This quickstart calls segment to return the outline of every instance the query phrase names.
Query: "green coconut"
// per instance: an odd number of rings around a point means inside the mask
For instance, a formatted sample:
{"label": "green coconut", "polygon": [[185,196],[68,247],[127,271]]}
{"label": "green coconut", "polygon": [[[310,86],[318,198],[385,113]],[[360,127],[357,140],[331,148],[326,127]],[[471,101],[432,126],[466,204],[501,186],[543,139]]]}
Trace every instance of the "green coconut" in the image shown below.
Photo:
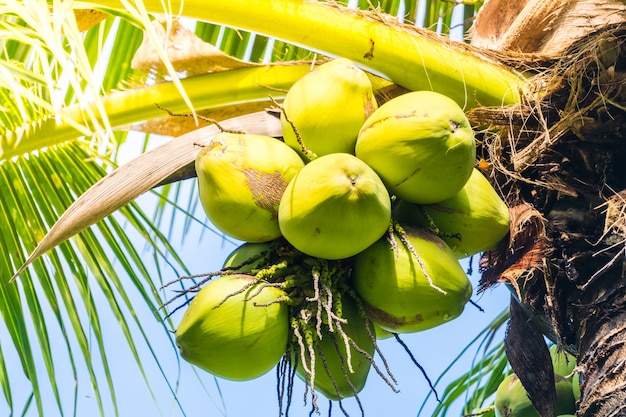
{"label": "green coconut", "polygon": [[255,269],[263,268],[267,266],[272,246],[272,242],[264,242],[260,243],[244,243],[231,252],[226,258],[223,264],[223,268],[234,268],[240,266],[236,271],[242,274],[250,274]]}
{"label": "green coconut", "polygon": [[203,287],[189,305],[176,331],[176,341],[182,357],[187,361],[218,377],[233,380],[249,380],[265,374],[275,366],[285,352],[289,333],[288,309],[284,302],[275,302],[286,296],[282,290],[274,287],[260,287],[255,278],[247,275],[226,275],[215,279]]}
{"label": "green coconut", "polygon": [[278,206],[283,193],[289,182],[304,165],[303,161],[295,151],[279,140],[267,136],[244,134],[220,133],[212,139],[210,143],[201,149],[195,163],[198,180],[200,201],[209,219],[215,227],[227,235],[243,241],[256,243],[269,241],[280,237],[280,230],[278,224]]}
{"label": "green coconut", "polygon": [[355,149],[356,156],[364,161],[377,172],[392,193],[400,198],[413,203],[424,204],[436,203],[452,197],[459,192],[471,175],[475,162],[476,155],[474,134],[468,120],[463,111],[455,101],[439,93],[428,91],[409,92],[393,99],[382,105],[366,120],[359,133]]}
{"label": "green coconut", "polygon": [[495,248],[500,241],[509,233],[509,212],[507,206],[487,180],[478,169],[474,169],[468,181],[459,192],[452,197],[438,203],[422,205],[401,201],[396,206],[393,213],[394,219],[421,227],[428,227],[430,218],[442,234],[443,239],[459,258],[463,258]]}
{"label": "green coconut", "polygon": [[297,139],[292,126],[286,119],[285,114],[295,127],[306,149],[320,156],[332,153],[353,153],[358,133],[365,120],[377,107],[371,83],[366,73],[346,58],[338,58],[321,65],[294,83],[285,96],[281,118],[284,142],[303,155],[302,147]]}
{"label": "green coconut", "polygon": [[581,375],[579,371],[575,372],[572,378],[572,389],[575,401],[579,401],[581,396],[581,385],[580,387],[581,380],[580,382]]}
{"label": "green coconut", "polygon": [[393,333],[380,327],[377,323],[373,323],[376,339],[379,340],[389,339],[389,338],[393,337]]}
{"label": "green coconut", "polygon": [[551,357],[554,373],[563,377],[571,381],[577,362],[575,357],[562,349],[559,349],[558,345],[552,344],[549,348],[549,350]]}
{"label": "green coconut", "polygon": [[278,219],[280,230],[287,241],[300,251],[310,256],[333,260],[347,258],[357,254],[379,239],[386,231],[390,222],[391,205],[389,195],[384,185],[376,173],[363,162],[352,155],[344,153],[336,153],[320,157],[307,164],[289,183],[280,202],[278,213]]}
{"label": "green coconut", "polygon": [[[348,356],[345,341],[336,331],[330,332],[327,328],[323,328],[321,340],[315,333],[313,342],[315,354],[314,380],[311,382],[311,376],[304,368],[299,357],[296,373],[301,379],[310,385],[314,385],[314,389],[330,400],[338,400],[358,394],[365,385],[371,365],[370,359],[374,354],[375,347],[366,327],[365,318],[361,316],[355,302],[348,296],[342,295],[342,310],[341,317],[347,320],[347,323],[341,325],[343,331],[360,349],[368,354],[370,358],[351,346],[350,351],[350,357],[351,373],[347,361]],[[310,367],[310,362],[307,358],[307,367]],[[309,353],[305,352],[306,358]]]}
{"label": "green coconut", "polygon": [[[532,404],[520,380],[515,374],[511,374],[504,379],[497,389],[495,397],[495,411],[496,417],[541,417]],[[571,382],[558,375],[555,375],[556,400],[555,409],[557,415],[575,413],[575,401],[573,395]]]}
{"label": "green coconut", "polygon": [[418,260],[407,245],[402,242],[398,234],[394,234],[394,246],[387,235],[356,256],[352,276],[353,287],[362,300],[369,318],[383,329],[397,333],[408,333],[428,329],[442,324],[459,316],[462,312],[472,293],[472,285],[455,255],[443,240],[427,230],[405,226],[406,238],[418,256]]}

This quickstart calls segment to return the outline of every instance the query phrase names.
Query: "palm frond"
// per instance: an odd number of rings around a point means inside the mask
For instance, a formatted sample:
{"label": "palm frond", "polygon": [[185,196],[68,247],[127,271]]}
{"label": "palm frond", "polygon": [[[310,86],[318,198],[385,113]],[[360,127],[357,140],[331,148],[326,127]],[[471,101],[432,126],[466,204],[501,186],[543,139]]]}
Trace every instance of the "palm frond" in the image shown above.
{"label": "palm frond", "polygon": [[[170,7],[180,11],[187,17],[254,31],[331,55],[341,55],[384,75],[400,85],[413,90],[434,88],[456,100],[467,108],[479,105],[498,105],[516,103],[520,98],[519,94],[524,82],[521,76],[487,59],[483,59],[452,42],[443,44],[440,39],[435,40],[428,32],[401,25],[396,21],[385,20],[383,15],[355,13],[336,4],[330,5],[320,2],[308,2],[298,3],[298,7],[289,7],[289,0],[257,2],[252,9],[247,1],[198,1],[172,2]],[[144,6],[156,13],[164,10],[162,4],[154,0],[146,0]],[[107,7],[122,7],[118,0],[102,0]],[[303,28],[316,27],[316,36],[310,36]]]}
{"label": "palm frond", "polygon": [[[244,102],[265,101],[270,93],[279,98],[283,95],[285,90],[310,69],[310,64],[300,64],[294,65],[279,65],[251,67],[188,78],[181,81],[181,85],[188,90],[195,106],[201,109],[217,108]],[[151,86],[118,92],[101,98],[102,106],[107,113],[107,120],[117,126],[122,126],[166,115],[164,108],[174,113],[185,111],[186,103],[181,99],[176,86],[171,83],[162,83]],[[2,144],[2,158],[7,159],[72,139],[81,133],[76,127],[83,118],[85,109],[79,105],[72,105],[59,110],[58,114],[62,116],[64,123],[58,123],[54,119],[48,118],[34,126],[20,132],[19,141],[11,146]],[[98,129],[90,124],[86,126],[82,124],[81,129],[94,129],[90,134]],[[103,121],[95,117],[98,125]]]}
{"label": "palm frond", "polygon": [[[16,118],[11,126],[25,126],[46,116],[52,115],[71,100],[83,105],[95,99],[97,114],[102,120],[106,120],[106,113],[97,105],[100,92],[99,85],[95,79],[89,60],[82,45],[81,35],[75,25],[73,10],[68,4],[55,2],[51,14],[47,2],[36,0],[25,2],[9,0],[2,5],[2,26],[5,32],[10,35],[10,39],[4,39],[2,47],[5,58],[2,62],[3,72],[6,77],[0,87],[5,91],[5,95],[11,97],[22,111],[14,114]],[[19,60],[20,68],[3,64]],[[2,125],[0,131],[3,135],[12,130]],[[107,129],[107,124],[98,126],[100,133]]]}
{"label": "palm frond", "polygon": [[102,74],[100,90],[102,94],[107,94],[119,89],[128,89],[128,83],[136,76],[140,76],[144,74],[136,74],[130,65],[133,57],[143,41],[144,33],[137,25],[125,18],[111,18],[106,19],[100,24],[94,26],[85,32],[83,43],[90,63],[95,73]]}
{"label": "palm frond", "polygon": [[[508,364],[501,336],[498,336],[509,317],[508,310],[504,310],[474,338],[448,366],[436,380],[435,385],[439,384],[442,379],[455,369],[456,365],[463,360],[472,347],[477,345],[475,352],[475,358],[470,369],[447,385],[444,391],[440,402],[434,411],[432,417],[445,416],[448,410],[459,401],[464,401],[464,414],[471,414],[483,408],[485,404],[494,393],[505,375],[504,371]],[[428,393],[417,415],[420,415],[432,393]]]}
{"label": "palm frond", "polygon": [[[44,415],[39,384],[46,383],[53,388],[59,409],[62,407],[57,388],[53,352],[58,352],[59,346],[51,347],[49,326],[58,326],[63,336],[65,348],[77,379],[76,362],[87,368],[91,386],[97,387],[104,384],[110,394],[108,400],[95,390],[100,412],[104,415],[104,404],[109,402],[116,408],[115,387],[109,369],[101,320],[102,313],[113,314],[136,361],[139,371],[149,385],[137,348],[137,332],[149,347],[150,341],[135,313],[138,306],[132,303],[131,291],[138,295],[158,322],[162,322],[163,332],[171,330],[171,323],[163,322],[157,313],[161,303],[158,287],[159,278],[148,270],[145,259],[127,236],[129,226],[139,232],[159,256],[168,255],[180,271],[186,271],[175,251],[144,214],[132,203],[117,214],[129,225],[123,228],[114,215],[98,225],[96,230],[87,230],[50,253],[46,262],[38,262],[20,278],[17,285],[8,282],[8,275],[19,263],[20,254],[29,251],[67,206],[106,172],[91,150],[78,142],[71,142],[0,164],[0,212],[3,217],[0,262],[3,278],[0,282],[0,309],[13,345],[3,343],[4,350],[13,347],[21,360],[23,373],[32,383],[34,398],[40,413]],[[42,354],[46,370],[37,369],[34,358]],[[0,376],[8,383],[2,387],[10,387],[11,376],[1,371]],[[10,404],[11,393],[5,388],[4,396]],[[50,318],[42,312],[50,310],[56,313]],[[29,335],[30,328],[34,329],[34,338]],[[78,346],[78,351],[73,350],[72,345]]]}
{"label": "palm frond", "polygon": [[[73,136],[95,134],[101,147],[111,147],[115,123],[108,121],[109,109],[104,106],[101,96],[118,88],[126,88],[123,83],[128,82],[132,75],[131,60],[144,37],[156,38],[155,30],[151,23],[152,19],[145,11],[133,9],[131,13],[115,10],[115,15],[124,19],[111,17],[87,30],[84,34],[79,31],[71,2],[60,1],[51,3],[44,0],[17,1],[7,0],[0,7],[0,75],[0,96],[11,111],[5,112],[0,120],[0,153],[15,146],[24,140],[19,132],[35,130],[43,123],[51,123],[71,126]],[[155,49],[160,55],[171,82],[187,110],[194,109],[176,73],[164,52],[161,44],[155,41]],[[81,112],[67,114],[60,110],[72,105]]]}

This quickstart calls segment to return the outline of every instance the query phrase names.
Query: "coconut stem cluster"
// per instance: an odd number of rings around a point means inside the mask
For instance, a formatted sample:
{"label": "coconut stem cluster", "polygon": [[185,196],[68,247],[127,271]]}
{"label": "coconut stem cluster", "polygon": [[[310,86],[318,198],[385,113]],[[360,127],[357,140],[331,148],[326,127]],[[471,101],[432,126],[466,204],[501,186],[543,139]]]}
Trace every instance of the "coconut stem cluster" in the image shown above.
{"label": "coconut stem cluster", "polygon": [[[223,233],[245,242],[227,258],[221,271],[205,274],[201,282],[188,287],[196,296],[189,306],[175,335],[183,357],[210,372],[230,379],[250,379],[278,364],[278,397],[290,403],[294,375],[303,380],[311,392],[313,407],[317,410],[317,393],[336,401],[358,396],[372,367],[394,391],[396,382],[376,341],[380,337],[427,330],[460,316],[473,290],[459,259],[494,247],[508,233],[508,209],[477,168],[474,133],[463,111],[454,100],[433,91],[413,91],[379,104],[368,75],[351,61],[339,58],[320,65],[293,85],[281,106],[282,139],[223,131],[199,152],[196,162],[200,199],[209,220]],[[230,353],[246,356],[231,372],[216,365],[211,348],[216,340],[233,347]],[[257,342],[238,346],[234,341],[238,338]],[[382,359],[382,368],[373,360],[376,351]],[[272,344],[267,335],[281,342]]]}
{"label": "coconut stem cluster", "polygon": [[[284,240],[280,239],[267,244],[244,244],[229,256],[222,270],[206,274],[215,283],[226,277],[237,277],[244,272],[249,279],[245,284],[216,299],[210,309],[218,311],[231,300],[245,293],[244,302],[250,302],[250,309],[266,307],[276,304],[284,305],[288,312],[284,325],[288,335],[283,357],[287,365],[279,375],[279,386],[285,384],[283,380],[292,378],[292,371],[310,387],[313,404],[317,407],[317,391],[332,399],[340,400],[345,397],[356,396],[363,387],[371,365],[395,391],[391,381],[395,382],[380,351],[376,346],[376,337],[358,299],[348,286],[351,267],[346,261],[331,261],[307,256],[296,250]],[[191,337],[185,333],[185,323],[199,320],[200,318],[186,315],[176,336],[182,353],[188,351],[185,344]],[[260,297],[267,288],[278,289],[282,293],[269,300]],[[384,374],[374,360],[374,351],[379,351],[388,375]],[[207,362],[197,361],[195,363],[210,372],[215,372],[213,366]],[[235,265],[241,251],[247,259]],[[199,294],[193,284],[191,292]],[[244,379],[240,371],[236,379]],[[223,373],[219,376],[230,377]]]}

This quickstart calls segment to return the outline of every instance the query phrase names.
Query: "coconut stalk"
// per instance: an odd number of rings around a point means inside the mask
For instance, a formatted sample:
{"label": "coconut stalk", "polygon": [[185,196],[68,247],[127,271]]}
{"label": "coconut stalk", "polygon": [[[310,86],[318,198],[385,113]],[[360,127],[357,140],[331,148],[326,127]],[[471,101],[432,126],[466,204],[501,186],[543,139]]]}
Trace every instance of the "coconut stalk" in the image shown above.
{"label": "coconut stalk", "polygon": [[[311,63],[277,64],[242,68],[196,76],[180,80],[196,111],[209,110],[232,106],[243,103],[267,101],[270,96],[282,100],[287,89],[297,80],[310,71]],[[114,93],[101,98],[110,125],[117,128],[167,115],[166,110],[175,113],[184,112],[189,110],[175,83],[160,83],[155,85]],[[86,108],[79,104],[66,107],[60,110],[55,118],[49,118],[22,131],[22,135],[15,138],[7,138],[7,144],[0,147],[0,158],[9,159],[14,156],[22,155],[45,146],[51,146],[79,136],[92,134],[102,127],[86,120],[85,114],[93,114],[96,121],[103,122],[95,108],[98,103],[93,102]]]}
{"label": "coconut stalk", "polygon": [[[258,0],[252,8],[248,0],[223,1],[213,0],[175,0],[167,3],[169,8],[164,9],[164,4],[156,0],[146,0],[140,5],[151,13],[173,13],[199,20],[226,25],[267,35],[328,55],[348,58],[410,90],[435,90],[452,98],[463,107],[467,109],[479,106],[497,106],[518,103],[525,84],[525,77],[516,71],[499,63],[494,56],[457,42],[451,42],[434,34],[430,31],[403,24],[385,15],[354,10],[331,3],[312,1],[274,0]],[[133,8],[141,6],[116,0],[103,0],[98,4],[113,9]],[[315,28],[314,36],[302,28]]]}

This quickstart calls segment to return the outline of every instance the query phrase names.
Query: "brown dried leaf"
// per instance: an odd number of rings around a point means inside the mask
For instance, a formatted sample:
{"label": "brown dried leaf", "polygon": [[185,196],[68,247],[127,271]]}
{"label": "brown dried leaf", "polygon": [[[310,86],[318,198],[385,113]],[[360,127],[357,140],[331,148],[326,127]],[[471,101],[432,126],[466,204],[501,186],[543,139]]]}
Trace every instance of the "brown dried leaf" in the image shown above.
{"label": "brown dried leaf", "polygon": [[621,23],[626,7],[623,2],[614,0],[522,0],[513,2],[508,0],[487,0],[480,9],[470,33],[472,45],[496,50],[544,54],[557,57],[576,41],[603,27],[615,23]]}
{"label": "brown dried leaf", "polygon": [[[195,130],[172,140],[152,150],[121,166],[97,182],[82,195],[65,211],[38,245],[26,261],[14,275],[12,281],[29,265],[36,259],[69,238],[99,221],[157,185],[170,181],[170,177],[179,175],[180,171],[187,169],[194,164],[196,156],[200,149],[199,145],[207,143],[221,130],[213,125]],[[279,119],[265,112],[259,112],[227,120],[219,124],[225,129],[272,136],[280,136],[282,132]]]}
{"label": "brown dried leaf", "polygon": [[[174,18],[169,29],[166,20],[156,20],[153,24],[154,28],[165,51],[175,70],[189,76],[258,65],[253,63],[243,61],[228,55],[209,43],[205,42],[181,24]],[[166,74],[166,70],[152,40],[146,37],[133,58],[131,66],[136,70],[146,72],[155,71],[160,74]]]}
{"label": "brown dried leaf", "polygon": [[544,269],[544,259],[549,256],[548,250],[549,246],[545,228],[545,220],[541,214],[529,204],[521,204],[510,209],[510,226],[509,241],[504,243],[497,249],[487,253],[481,258],[480,267],[483,272],[481,279],[481,288],[484,289],[499,282],[511,285],[515,290],[519,299],[524,300],[520,288],[520,279],[524,277],[532,277],[533,270]]}
{"label": "brown dried leaf", "polygon": [[205,119],[210,119],[219,122],[228,119],[243,115],[261,111],[273,106],[271,99],[266,101],[246,102],[215,108],[204,110],[197,110],[196,113],[198,117],[196,122],[196,118],[192,117],[166,116],[149,120],[145,122],[133,125],[128,127],[130,130],[166,136],[176,137],[197,129],[197,128],[211,125],[211,122]]}

